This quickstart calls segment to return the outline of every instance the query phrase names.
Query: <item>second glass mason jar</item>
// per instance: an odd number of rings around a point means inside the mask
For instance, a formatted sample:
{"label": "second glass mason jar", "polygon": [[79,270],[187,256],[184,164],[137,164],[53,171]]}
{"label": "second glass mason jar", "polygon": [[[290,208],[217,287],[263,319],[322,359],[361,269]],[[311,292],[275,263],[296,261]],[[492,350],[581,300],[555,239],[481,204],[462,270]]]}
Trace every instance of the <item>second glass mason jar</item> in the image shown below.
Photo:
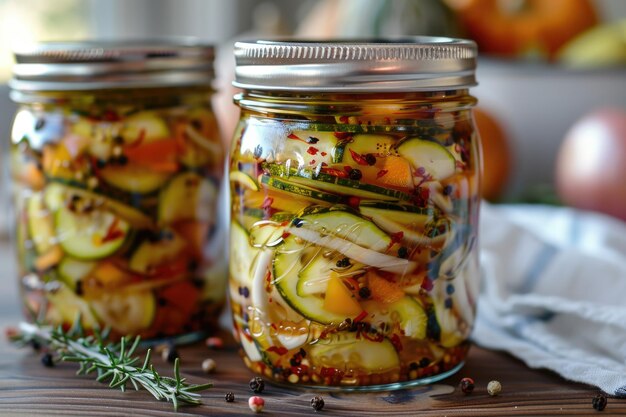
{"label": "second glass mason jar", "polygon": [[262,41],[236,43],[235,52],[237,63],[235,85],[244,90],[235,99],[242,113],[232,144],[229,176],[232,200],[229,285],[236,337],[241,345],[246,366],[278,382],[349,389],[389,389],[431,382],[449,376],[461,367],[468,350],[468,339],[474,320],[478,286],[477,227],[479,204],[480,150],[470,110],[476,100],[467,93],[474,84],[476,49],[474,42],[441,38],[414,38],[396,41],[328,42],[296,42]]}
{"label": "second glass mason jar", "polygon": [[110,327],[114,336],[130,334],[151,338],[176,338],[182,342],[195,338],[215,323],[225,299],[227,267],[223,248],[225,229],[217,204],[223,169],[223,148],[211,104],[213,69],[213,47],[187,42],[91,42],[83,43],[47,43],[17,53],[11,95],[19,105],[12,129],[11,168],[14,183],[17,220],[15,231],[21,291],[27,316],[44,322],[69,326],[80,313],[84,328]]}

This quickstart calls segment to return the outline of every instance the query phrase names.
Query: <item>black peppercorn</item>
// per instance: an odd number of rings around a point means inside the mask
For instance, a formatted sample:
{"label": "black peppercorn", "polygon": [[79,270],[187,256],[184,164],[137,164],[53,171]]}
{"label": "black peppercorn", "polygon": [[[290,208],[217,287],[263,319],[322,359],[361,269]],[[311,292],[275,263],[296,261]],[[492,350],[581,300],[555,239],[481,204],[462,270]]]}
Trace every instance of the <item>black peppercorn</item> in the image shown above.
{"label": "black peppercorn", "polygon": [[471,394],[475,388],[475,384],[473,379],[468,377],[464,377],[466,378],[461,379],[459,386],[460,386],[462,392],[466,394]]}
{"label": "black peppercorn", "polygon": [[324,402],[323,398],[320,396],[316,396],[311,399],[311,406],[315,411],[319,411],[323,409],[325,403]]}
{"label": "black peppercorn", "polygon": [[443,189],[443,193],[446,197],[447,196],[451,195],[453,191],[453,187],[450,185],[446,185]]}
{"label": "black peppercorn", "polygon": [[430,365],[431,360],[425,357],[421,359],[419,363],[420,367],[424,368]]}
{"label": "black peppercorn", "polygon": [[339,268],[344,268],[350,266],[350,262],[349,258],[345,257],[336,262],[336,266]]}
{"label": "black peppercorn", "polygon": [[398,249],[398,257],[402,258],[404,259],[408,257],[408,248],[403,246]]}
{"label": "black peppercorn", "polygon": [[362,172],[358,169],[352,169],[351,171],[350,169],[349,175],[348,173],[350,179],[353,180],[357,181],[361,179],[362,177]]}
{"label": "black peppercorn", "polygon": [[35,130],[38,131],[44,128],[46,122],[44,118],[38,118],[36,121],[35,126]]}
{"label": "black peppercorn", "polygon": [[371,290],[367,287],[363,287],[359,289],[359,296],[363,299],[368,299],[371,295]]}
{"label": "black peppercorn", "polygon": [[41,357],[41,361],[44,366],[49,367],[53,367],[54,365],[54,361],[52,356],[50,353],[46,353]]}
{"label": "black peppercorn", "polygon": [[260,377],[254,377],[250,380],[249,385],[251,390],[255,393],[260,393],[264,390],[265,386],[264,380]]}
{"label": "black peppercorn", "polygon": [[592,405],[594,409],[598,411],[602,411],[604,410],[606,406],[608,401],[606,396],[602,394],[597,394],[592,400]]}
{"label": "black peppercorn", "polygon": [[179,358],[179,354],[178,352],[174,346],[170,346],[165,348],[162,353],[162,358],[165,360],[170,363],[174,363],[177,358]]}
{"label": "black peppercorn", "polygon": [[376,164],[376,159],[375,155],[369,153],[365,155],[366,162],[371,166]]}
{"label": "black peppercorn", "polygon": [[235,398],[234,393],[232,392],[227,392],[225,395],[225,401],[228,402],[234,402]]}

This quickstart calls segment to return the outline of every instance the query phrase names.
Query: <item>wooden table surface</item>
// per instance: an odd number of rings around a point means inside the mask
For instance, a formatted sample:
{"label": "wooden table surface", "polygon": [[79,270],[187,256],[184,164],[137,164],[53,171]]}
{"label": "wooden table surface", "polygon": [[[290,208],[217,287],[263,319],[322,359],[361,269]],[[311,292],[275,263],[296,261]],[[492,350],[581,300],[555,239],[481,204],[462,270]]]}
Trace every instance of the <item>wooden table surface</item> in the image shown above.
{"label": "wooden table surface", "polygon": [[[569,382],[550,372],[530,369],[509,355],[473,347],[465,367],[457,374],[437,384],[400,391],[363,394],[330,392],[286,388],[267,384],[263,395],[266,404],[262,415],[282,416],[295,415],[316,415],[310,406],[310,399],[315,395],[323,395],[326,404],[324,410],[317,415],[338,416],[522,416],[591,416],[597,413],[591,406],[591,400],[599,391],[592,387]],[[131,416],[252,415],[246,401],[251,394],[247,383],[252,375],[244,366],[232,344],[221,350],[210,350],[201,343],[181,348],[182,374],[194,383],[213,382],[215,387],[203,393],[203,406],[183,407],[174,414],[171,404],[154,400],[146,391],[123,393],[96,382],[91,376],[75,376],[76,364],[62,363],[53,368],[41,366],[40,356],[30,349],[19,349],[12,346],[2,337],[0,341],[0,415]],[[14,269],[6,244],[0,244],[0,264],[4,273],[0,290],[0,326],[14,325],[20,318],[15,286]],[[626,415],[626,400],[609,398],[608,407],[600,415]],[[476,389],[472,395],[463,395],[456,386],[463,376],[472,376],[476,382]],[[487,382],[494,379],[502,382],[503,390],[500,396],[490,397],[486,391]],[[218,365],[215,373],[208,376],[201,371],[201,361],[209,357],[215,359]],[[172,367],[157,356],[154,361],[160,371],[168,374]],[[224,394],[229,391],[235,392],[235,403],[225,403]]]}

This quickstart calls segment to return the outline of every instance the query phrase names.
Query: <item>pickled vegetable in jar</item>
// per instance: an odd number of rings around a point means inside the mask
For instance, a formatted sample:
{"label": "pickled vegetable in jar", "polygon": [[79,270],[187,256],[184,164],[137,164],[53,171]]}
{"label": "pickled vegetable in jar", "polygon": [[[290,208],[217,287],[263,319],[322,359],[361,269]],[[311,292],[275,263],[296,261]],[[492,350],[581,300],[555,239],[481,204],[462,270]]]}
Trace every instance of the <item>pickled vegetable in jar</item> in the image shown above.
{"label": "pickled vegetable in jar", "polygon": [[21,294],[27,317],[67,327],[79,316],[85,329],[110,327],[113,336],[140,335],[145,338],[177,338],[181,342],[196,338],[212,326],[223,307],[226,288],[226,264],[222,246],[226,231],[218,207],[224,152],[211,106],[213,48],[205,45],[165,43],[97,43],[48,43],[17,53],[11,96],[19,104],[11,135],[11,170],[14,186],[16,219],[15,236]]}
{"label": "pickled vegetable in jar", "polygon": [[270,41],[242,42],[235,45],[237,64],[235,85],[244,91],[235,97],[242,114],[232,144],[229,176],[232,201],[229,288],[235,332],[245,364],[253,371],[284,383],[349,390],[393,389],[436,381],[452,374],[461,367],[468,351],[468,338],[473,325],[479,281],[477,247],[480,163],[479,143],[470,111],[476,100],[467,91],[474,83],[476,49],[473,42],[441,38],[413,38],[399,41],[347,42],[290,42]]}

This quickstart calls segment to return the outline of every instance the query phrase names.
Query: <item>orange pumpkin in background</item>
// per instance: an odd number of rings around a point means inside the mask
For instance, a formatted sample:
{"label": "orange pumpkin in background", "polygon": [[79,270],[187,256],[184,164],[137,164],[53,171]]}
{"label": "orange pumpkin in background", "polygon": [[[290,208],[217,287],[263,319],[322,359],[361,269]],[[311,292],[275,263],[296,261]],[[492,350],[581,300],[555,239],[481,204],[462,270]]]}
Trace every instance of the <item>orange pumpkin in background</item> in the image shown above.
{"label": "orange pumpkin in background", "polygon": [[483,198],[492,201],[496,201],[503,193],[508,182],[509,176],[511,172],[512,158],[512,153],[504,130],[494,117],[482,108],[474,108],[474,118],[478,132],[480,136],[482,145],[483,174],[481,186]]}
{"label": "orange pumpkin in background", "polygon": [[467,35],[477,42],[481,52],[504,56],[513,56],[538,55],[553,58],[560,47],[578,34],[595,25],[598,21],[596,12],[590,0],[447,0],[448,4],[456,11],[460,20],[467,30]]}

